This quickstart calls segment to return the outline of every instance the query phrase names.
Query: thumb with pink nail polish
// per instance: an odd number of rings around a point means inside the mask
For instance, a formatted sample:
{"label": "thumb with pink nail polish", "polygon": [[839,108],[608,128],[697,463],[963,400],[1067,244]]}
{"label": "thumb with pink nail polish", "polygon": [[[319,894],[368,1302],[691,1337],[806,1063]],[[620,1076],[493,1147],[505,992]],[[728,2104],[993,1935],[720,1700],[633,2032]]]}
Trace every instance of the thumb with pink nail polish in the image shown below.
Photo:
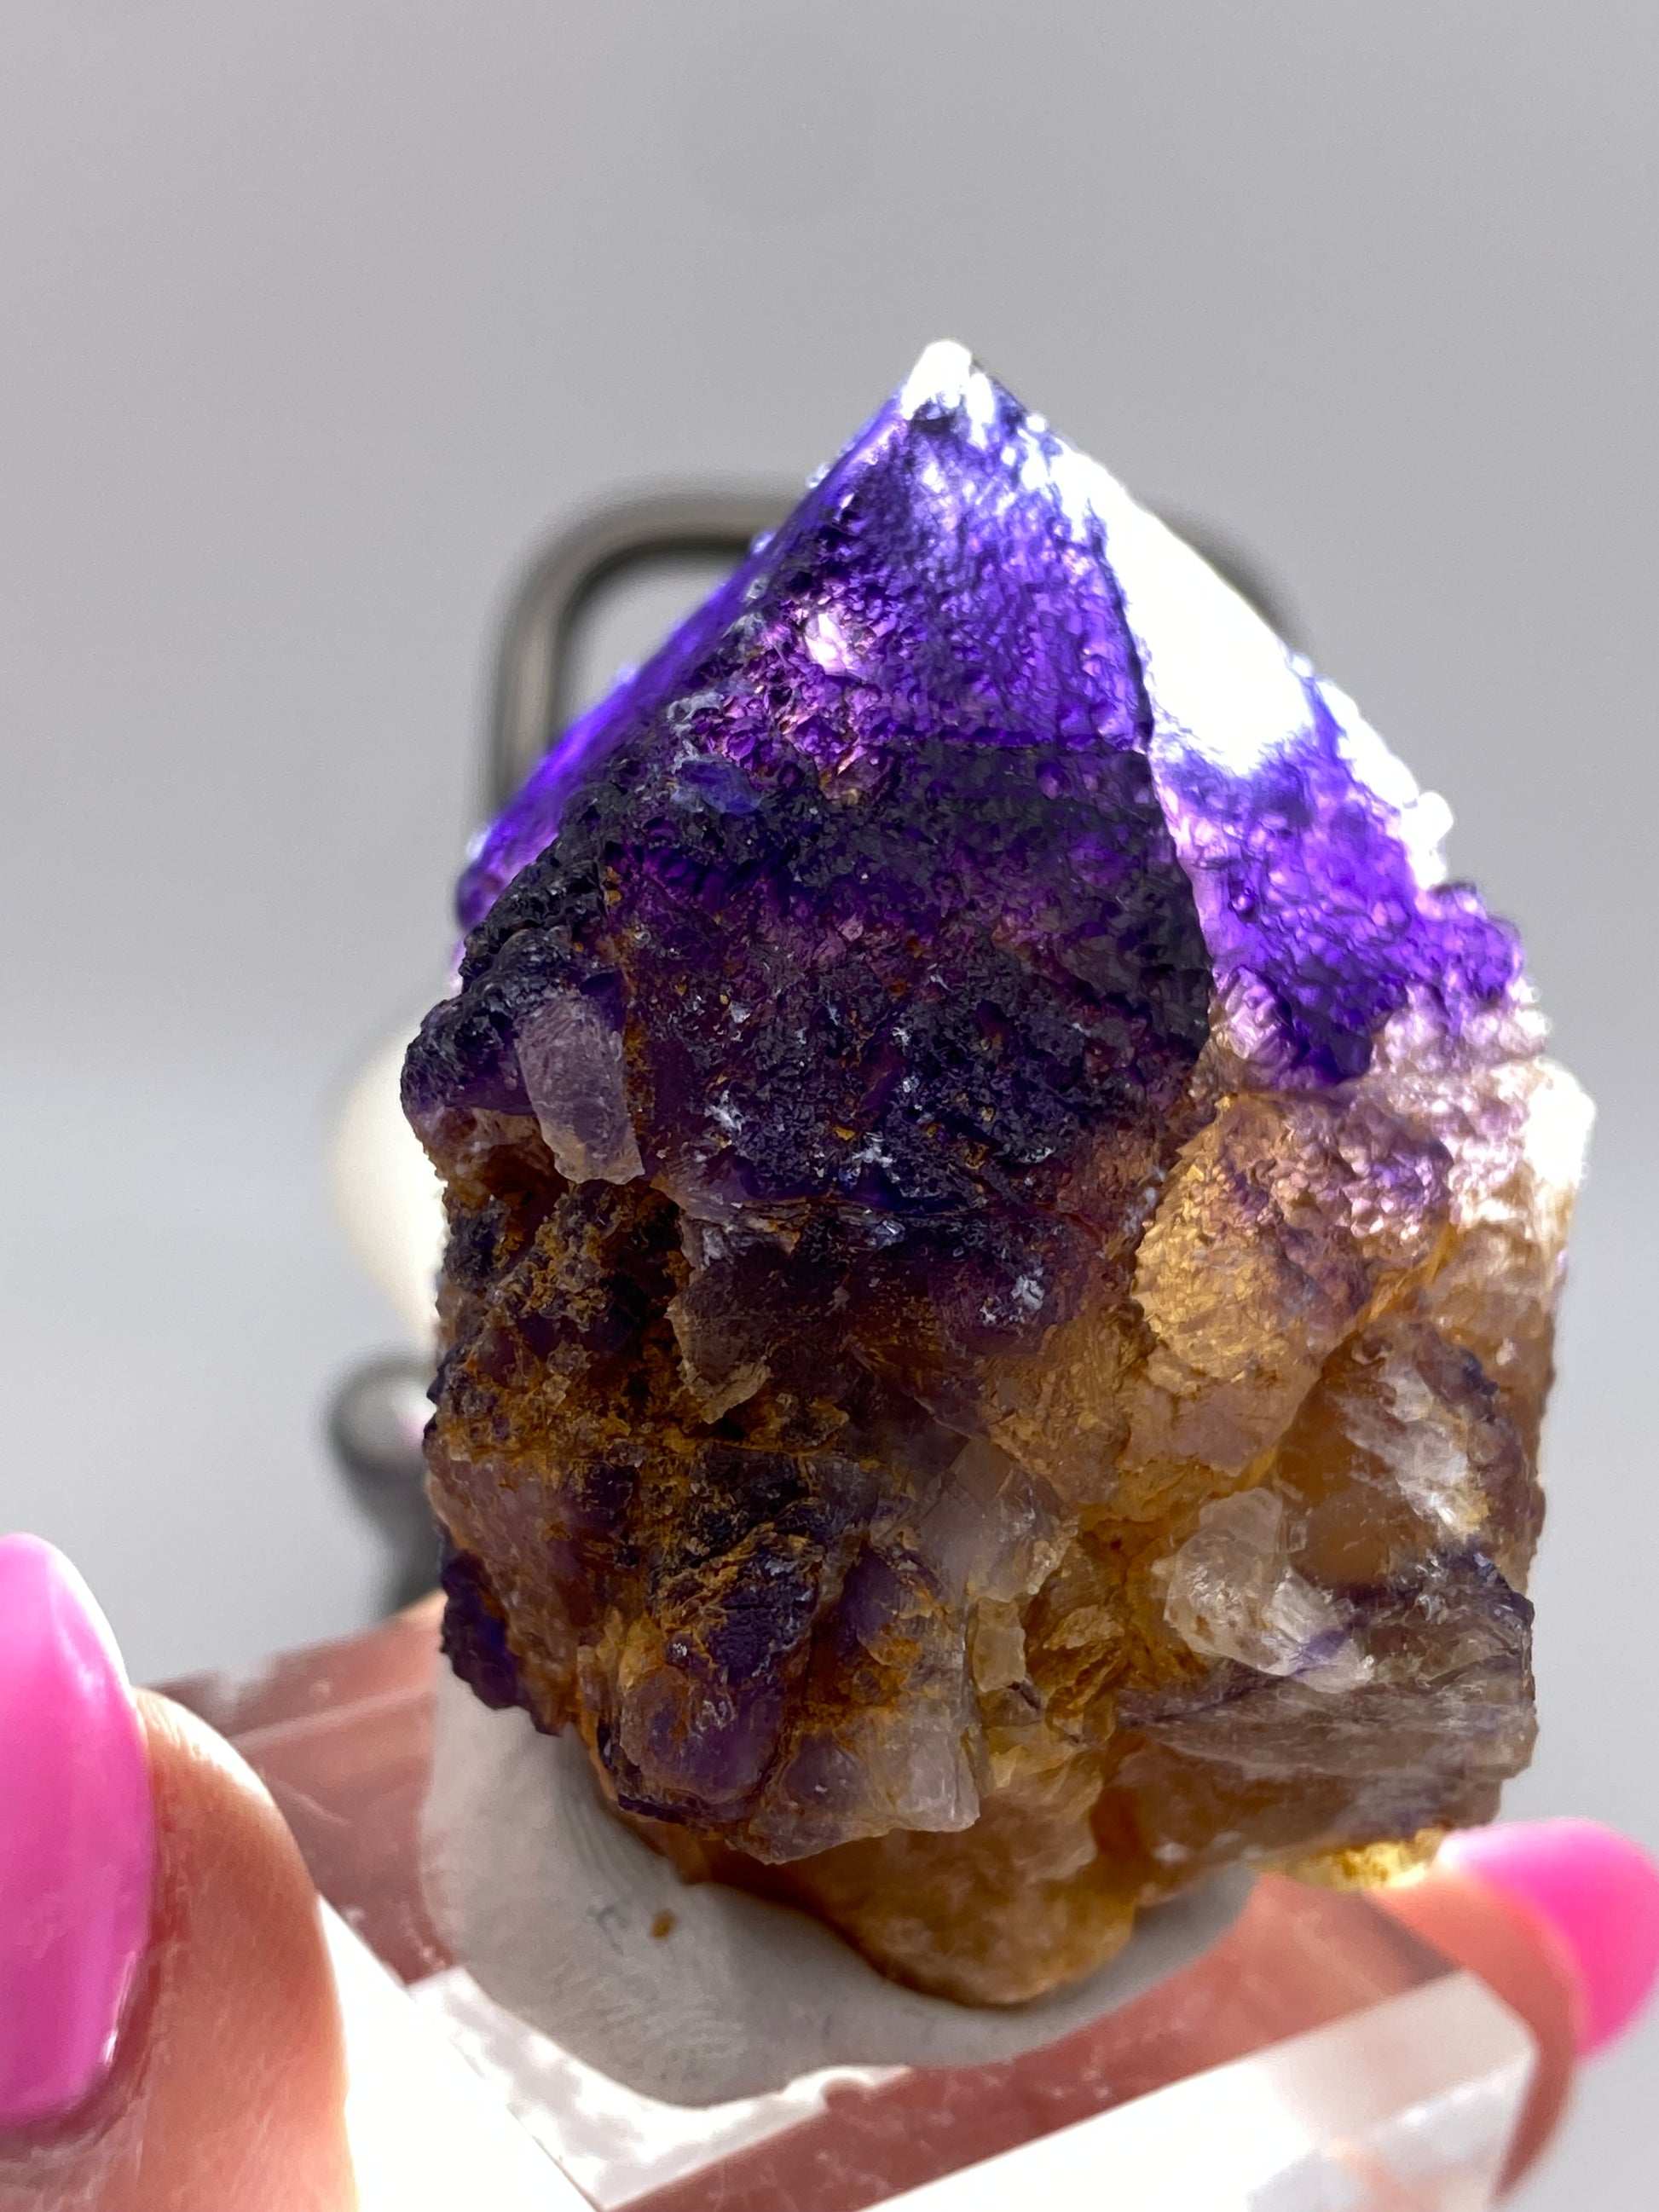
{"label": "thumb with pink nail polish", "polygon": [[104,2078],[148,1939],[155,1861],[155,1826],[143,1732],[116,1646],[103,1617],[76,1570],[49,1545],[25,1534],[0,1540],[0,2129],[21,2129],[72,2112]]}
{"label": "thumb with pink nail polish", "polygon": [[293,1839],[266,1792],[227,1744],[165,1698],[131,1689],[107,1625],[75,1568],[50,1546],[28,1535],[0,1539],[0,2212],[348,2212],[357,2203],[344,2126],[344,2058],[337,1997],[313,1887]]}

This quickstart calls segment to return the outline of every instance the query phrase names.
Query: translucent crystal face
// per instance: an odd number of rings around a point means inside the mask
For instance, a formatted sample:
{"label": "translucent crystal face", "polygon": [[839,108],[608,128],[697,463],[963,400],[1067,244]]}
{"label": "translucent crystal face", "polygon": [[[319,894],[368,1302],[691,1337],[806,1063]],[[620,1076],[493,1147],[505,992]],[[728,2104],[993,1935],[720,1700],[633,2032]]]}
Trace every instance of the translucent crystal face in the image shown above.
{"label": "translucent crystal face", "polygon": [[898,1977],[970,2001],[1016,2002],[1109,1957],[1139,1908],[1224,1862],[1336,1854],[1486,1816],[1533,1736],[1525,1575],[1542,1510],[1534,1471],[1564,1239],[1588,1109],[1549,1062],[1514,934],[1438,871],[1444,810],[1205,564],[953,347],[937,347],[779,530],[642,670],[569,732],[488,834],[460,890],[468,939],[459,994],[433,1010],[408,1058],[404,1100],[449,1194],[431,1492],[450,1541],[448,1649],[482,1695],[581,1732],[614,1802],[679,1859],[808,1903]]}

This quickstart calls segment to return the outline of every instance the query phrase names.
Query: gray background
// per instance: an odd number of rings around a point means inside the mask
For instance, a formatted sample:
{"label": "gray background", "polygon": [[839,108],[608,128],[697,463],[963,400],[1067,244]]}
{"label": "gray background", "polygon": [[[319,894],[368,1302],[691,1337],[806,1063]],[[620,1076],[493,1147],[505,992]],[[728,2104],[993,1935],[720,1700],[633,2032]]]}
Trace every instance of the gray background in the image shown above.
{"label": "gray background", "polygon": [[[1653,674],[1656,13],[1648,0],[840,0],[816,9],[696,0],[0,0],[0,900],[3,900],[0,1518],[64,1542],[104,1597],[140,1674],[252,1656],[365,1618],[379,1555],[328,1472],[317,1418],[332,1378],[397,1334],[331,1227],[321,1164],[333,1097],[360,1054],[434,987],[446,951],[446,890],[474,808],[486,646],[510,573],[549,524],[617,484],[693,476],[796,479],[832,450],[934,336],[957,335],[1145,496],[1235,534],[1285,582],[1319,657],[1460,815],[1453,859],[1524,926],[1560,1048],[1601,1104],[1550,1443],[1554,1516],[1538,1580],[1544,1743],[1513,1808],[1594,1813],[1659,1843],[1650,1632],[1659,1520],[1645,1416],[1654,1358]],[[1574,2124],[1527,2204],[1620,2212],[1652,2202],[1659,2027],[1590,2075]]]}

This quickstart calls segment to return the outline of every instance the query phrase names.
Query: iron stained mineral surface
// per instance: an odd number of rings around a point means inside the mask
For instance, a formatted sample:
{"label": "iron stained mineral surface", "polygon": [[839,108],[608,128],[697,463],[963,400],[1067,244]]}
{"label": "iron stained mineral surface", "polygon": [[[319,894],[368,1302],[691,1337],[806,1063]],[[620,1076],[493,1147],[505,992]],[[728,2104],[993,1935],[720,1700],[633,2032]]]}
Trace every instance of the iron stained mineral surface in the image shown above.
{"label": "iron stained mineral surface", "polygon": [[1535,1467],[1565,1235],[1588,1108],[1549,1062],[1515,935],[1438,865],[1445,817],[1357,714],[1186,547],[952,346],[938,346],[738,573],[645,665],[565,735],[482,842],[459,892],[467,938],[458,991],[432,1011],[407,1059],[405,1105],[447,1186],[430,1490],[447,1541],[446,1649],[482,1698],[580,1732],[616,1809],[683,1866],[805,1905],[894,1978],[969,2002],[1018,2002],[1105,1961],[1142,1910],[1232,1861],[1363,1873],[1489,1814],[1534,1740],[1526,1576],[1542,1512]]}

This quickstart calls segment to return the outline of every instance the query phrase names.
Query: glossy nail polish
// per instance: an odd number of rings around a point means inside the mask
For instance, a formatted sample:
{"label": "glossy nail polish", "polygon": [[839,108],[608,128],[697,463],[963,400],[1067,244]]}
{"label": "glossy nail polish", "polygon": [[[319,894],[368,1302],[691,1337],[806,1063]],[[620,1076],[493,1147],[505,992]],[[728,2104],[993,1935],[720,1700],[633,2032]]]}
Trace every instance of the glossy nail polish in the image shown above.
{"label": "glossy nail polish", "polygon": [[1577,2045],[1580,2057],[1589,2056],[1614,2041],[1644,2008],[1659,1982],[1659,1865],[1642,1846],[1613,1830],[1583,1819],[1503,1824],[1452,1836],[1443,1848],[1444,1861],[1522,1905],[1546,1929],[1557,1954],[1570,1968],[1579,1996]]}
{"label": "glossy nail polish", "polygon": [[155,1830],[143,1733],[111,1630],[78,1573],[53,1547],[27,1534],[0,1539],[0,2130],[35,2126],[71,2112],[108,2071],[122,2015],[149,1938]]}

